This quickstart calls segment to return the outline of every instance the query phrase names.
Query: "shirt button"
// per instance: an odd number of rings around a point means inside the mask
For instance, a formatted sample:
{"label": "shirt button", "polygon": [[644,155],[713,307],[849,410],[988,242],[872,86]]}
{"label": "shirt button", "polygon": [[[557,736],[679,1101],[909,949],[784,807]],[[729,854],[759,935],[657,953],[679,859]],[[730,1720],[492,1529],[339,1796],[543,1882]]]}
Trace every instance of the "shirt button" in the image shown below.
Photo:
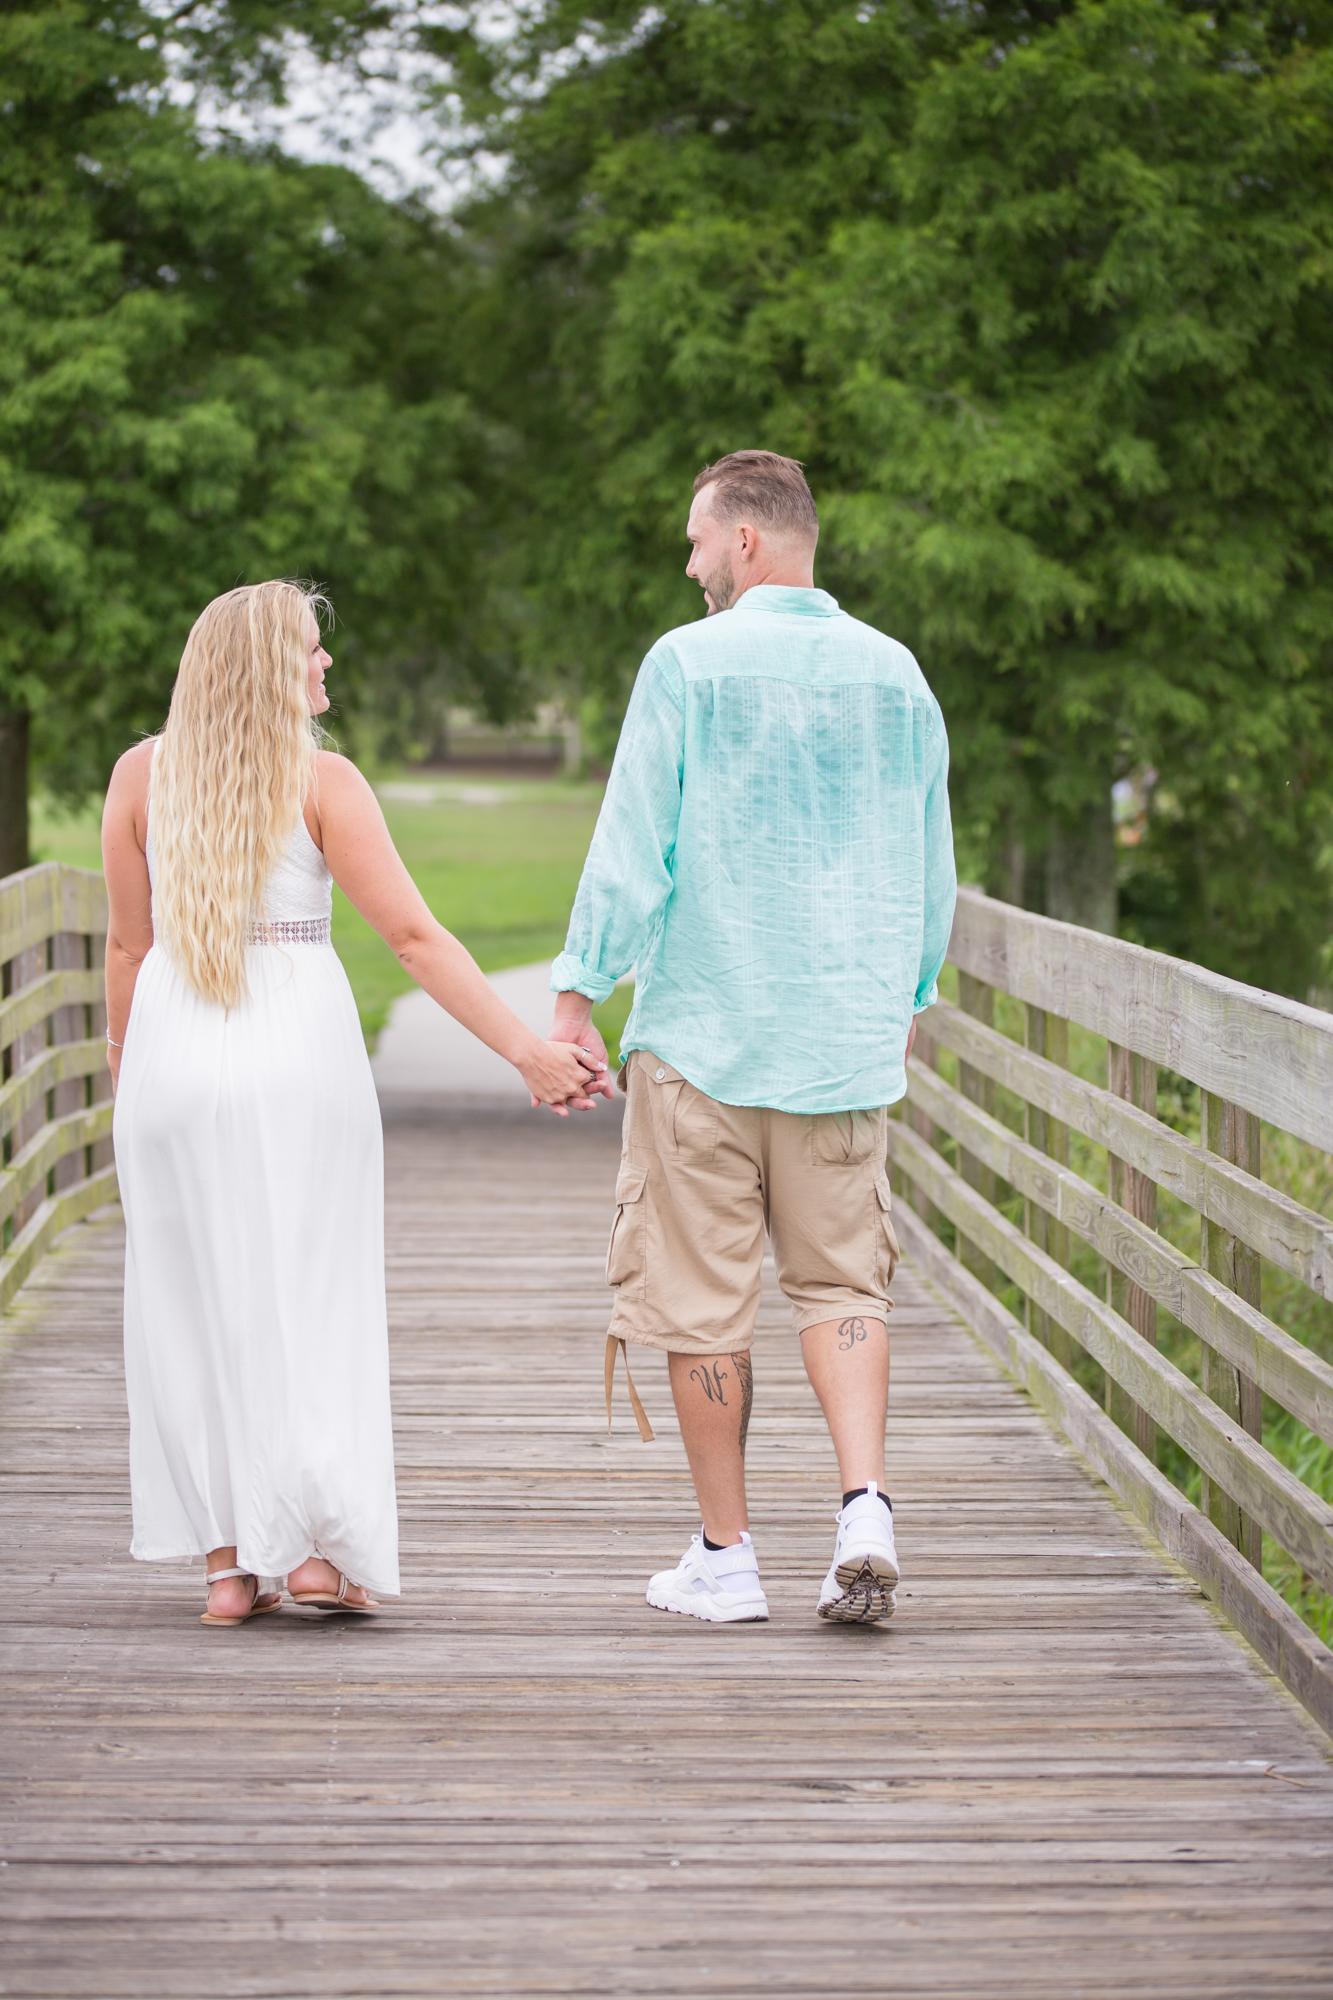
{"label": "shirt button", "polygon": [[666,1078],[666,1069],[660,1065],[655,1072],[655,1080],[660,1082]]}

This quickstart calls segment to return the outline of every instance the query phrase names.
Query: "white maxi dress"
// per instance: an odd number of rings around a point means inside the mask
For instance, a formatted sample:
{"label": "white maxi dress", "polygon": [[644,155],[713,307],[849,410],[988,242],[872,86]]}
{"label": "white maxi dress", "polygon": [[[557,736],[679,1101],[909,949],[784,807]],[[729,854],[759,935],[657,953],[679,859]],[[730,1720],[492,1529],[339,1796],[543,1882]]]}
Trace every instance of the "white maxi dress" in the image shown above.
{"label": "white maxi dress", "polygon": [[398,1594],[399,1582],[384,1275],[382,1130],[372,1076],[349,983],[330,942],[331,876],[301,818],[268,884],[247,952],[248,998],[229,1012],[195,994],[157,943],[143,961],[135,986],[114,1111],[115,1154],[126,1222],[125,1361],[131,1432],[132,1555],[143,1560],[183,1559],[235,1544],[238,1564],[270,1586],[314,1553],[375,1593]]}

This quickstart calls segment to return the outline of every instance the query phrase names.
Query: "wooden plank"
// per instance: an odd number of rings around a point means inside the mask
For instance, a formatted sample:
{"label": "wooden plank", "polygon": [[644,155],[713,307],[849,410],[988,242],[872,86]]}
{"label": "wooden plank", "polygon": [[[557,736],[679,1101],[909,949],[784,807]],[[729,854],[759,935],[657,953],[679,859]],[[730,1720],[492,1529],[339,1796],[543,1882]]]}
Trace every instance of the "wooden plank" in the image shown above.
{"label": "wooden plank", "polygon": [[68,969],[48,973],[25,987],[13,997],[0,1004],[0,1049],[7,1047],[21,1036],[45,1021],[57,1008],[74,1005],[87,1006],[95,1005],[104,997],[104,975],[100,970]]}
{"label": "wooden plank", "polygon": [[1008,1371],[1171,1554],[1182,1563],[1328,1732],[1333,1735],[1333,1654],[1214,1525],[1127,1440],[1118,1426],[997,1300],[965,1272],[914,1216],[908,1216],[901,1234],[905,1253],[931,1278]]}
{"label": "wooden plank", "polygon": [[[959,973],[959,1003],[961,1011],[990,1028],[994,1025],[994,989],[964,972]],[[959,1063],[959,1089],[963,1096],[989,1113],[994,1110],[994,1084],[984,1072],[964,1062]],[[958,1166],[963,1179],[993,1207],[997,1193],[994,1173],[966,1150],[960,1150]],[[984,1286],[992,1289],[996,1282],[994,1268],[970,1239],[959,1237],[957,1248],[960,1259]]]}
{"label": "wooden plank", "polygon": [[[1025,1008],[1025,1047],[1038,1059],[1062,1068],[1068,1068],[1068,1023],[1043,1009],[1030,1005]],[[1069,1164],[1068,1126],[1035,1104],[1024,1102],[1024,1133],[1028,1143],[1063,1166]],[[1069,1267],[1068,1231],[1064,1224],[1029,1199],[1025,1201],[1025,1230],[1034,1242],[1063,1266]],[[1067,1368],[1072,1365],[1072,1351],[1067,1333],[1026,1300],[1029,1330]]]}
{"label": "wooden plank", "polygon": [[[1208,1150],[1225,1158],[1258,1180],[1261,1169],[1260,1121],[1250,1114],[1205,1092],[1201,1107],[1201,1131]],[[1233,1357],[1220,1357],[1205,1347],[1201,1355],[1201,1388],[1252,1436],[1262,1438],[1262,1395],[1252,1372],[1235,1366]],[[1260,1259],[1255,1251],[1205,1218],[1201,1226],[1201,1264],[1215,1278],[1257,1310],[1261,1299]],[[1205,1475],[1202,1504],[1224,1534],[1242,1550],[1257,1569],[1262,1566],[1262,1537],[1258,1521],[1246,1519],[1234,1500],[1225,1493],[1212,1491]]]}
{"label": "wooden plank", "polygon": [[60,1162],[73,1155],[77,1158],[83,1151],[111,1135],[113,1105],[108,1102],[74,1111],[43,1125],[14,1158],[9,1167],[0,1171],[0,1222],[12,1214],[24,1197],[41,1185]]}
{"label": "wooden plank", "polygon": [[990,899],[975,889],[962,889],[947,957],[964,972],[1016,997],[1086,1027],[1323,1149],[1333,1149],[1333,1015],[1228,979],[1191,964]]}
{"label": "wooden plank", "polygon": [[6,962],[58,932],[106,933],[108,920],[106,890],[101,871],[74,868],[48,861],[0,880],[0,963]]}
{"label": "wooden plank", "polygon": [[[1149,1116],[1156,1117],[1157,1064],[1113,1043],[1108,1043],[1108,1088],[1111,1094],[1134,1103]],[[1155,1182],[1112,1153],[1108,1160],[1108,1189],[1111,1199],[1152,1232],[1156,1230],[1157,1208]],[[1107,1297],[1114,1311],[1151,1347],[1157,1344],[1156,1303],[1154,1296],[1110,1263]],[[1141,1452],[1156,1462],[1156,1431],[1146,1413],[1126,1399],[1121,1407],[1119,1388],[1107,1380],[1107,1413],[1132,1433]]]}
{"label": "wooden plank", "polygon": [[965,1137],[972,1148],[1031,1202],[1054,1216],[1206,1343],[1259,1383],[1263,1390],[1326,1441],[1333,1442],[1333,1368],[1149,1227],[1128,1216],[1076,1173],[1047,1161],[995,1120],[984,1120],[939,1078],[910,1076],[909,1093],[927,1115],[956,1137]]}
{"label": "wooden plank", "polygon": [[62,1086],[89,1078],[108,1078],[105,1039],[98,1039],[66,1043],[45,1049],[14,1075],[0,1090],[0,1137],[6,1136],[26,1113],[43,1104],[47,1093]]}
{"label": "wooden plank", "polygon": [[116,1168],[110,1166],[46,1199],[15,1237],[8,1250],[0,1259],[0,1312],[7,1308],[45,1252],[63,1231],[117,1198]]}
{"label": "wooden plank", "polygon": [[45,862],[0,880],[0,965],[42,942],[59,927],[59,865]]}
{"label": "wooden plank", "polygon": [[[928,1011],[915,1017],[916,1033],[910,1062],[934,1070],[938,1065],[938,1047],[929,1025],[930,1016]],[[933,1126],[921,1110],[903,1101],[890,1115],[906,1116],[922,1139],[933,1147],[936,1142]],[[907,1195],[929,1229],[937,1230],[939,1218],[923,1192],[910,1184]]]}
{"label": "wooden plank", "polygon": [[235,1633],[202,1631],[196,1570],[130,1564],[117,1228],[74,1230],[42,1264],[8,1320],[17,1337],[0,1380],[0,1543],[9,1553],[0,1648],[0,1953],[10,1990],[114,2000],[186,2000],[225,1993],[569,2000],[573,1995],[852,1995],[894,1989],[948,1999],[1068,2000],[1071,1962],[1086,1966],[1101,1998],[1320,1993],[1332,1948],[1333,1778],[1325,1740],[1177,1566],[1163,1558],[907,1264],[895,1282],[890,1463],[904,1571],[896,1620],[883,1632],[832,1631],[813,1616],[839,1501],[836,1465],[767,1265],[749,1452],[754,1530],[774,1613],[767,1627],[717,1629],[648,1610],[645,1577],[677,1556],[697,1523],[660,1357],[646,1356],[641,1378],[660,1442],[642,1447],[623,1402],[610,1440],[597,1401],[607,1295],[600,1276],[620,1135],[599,1111],[579,1127],[467,1114],[391,1117],[386,1134],[391,1337],[406,1596],[378,1624],[314,1623],[289,1610]]}
{"label": "wooden plank", "polygon": [[1262,1524],[1325,1590],[1333,1590],[1333,1505],[1313,1493],[1238,1427],[1227,1426],[1224,1413],[1169,1361],[1137,1339],[1111,1309],[1031,1244],[1013,1225],[986,1204],[903,1124],[890,1122],[889,1155],[923,1183],[940,1209],[994,1259],[1002,1271],[1064,1325],[1071,1335],[1180,1444],[1190,1457]]}
{"label": "wooden plank", "polygon": [[1005,1036],[981,1026],[947,1003],[938,1003],[924,1015],[938,1041],[989,1074],[1011,1091],[1087,1136],[1281,1268],[1300,1278],[1322,1297],[1333,1298],[1333,1221],[1317,1214],[1107,1092],[1029,1053]]}

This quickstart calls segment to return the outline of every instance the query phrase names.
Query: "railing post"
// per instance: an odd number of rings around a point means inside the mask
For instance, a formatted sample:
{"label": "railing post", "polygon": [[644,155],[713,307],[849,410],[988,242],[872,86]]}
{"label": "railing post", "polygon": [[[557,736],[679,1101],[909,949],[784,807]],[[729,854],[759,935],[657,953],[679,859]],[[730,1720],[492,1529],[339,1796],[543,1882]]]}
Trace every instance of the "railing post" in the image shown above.
{"label": "railing post", "polygon": [[[959,969],[959,1008],[990,1028],[994,1025],[994,987]],[[960,1094],[993,1116],[995,1087],[992,1079],[973,1066],[960,1061],[958,1070]],[[958,1150],[959,1171],[964,1179],[991,1207],[995,1205],[997,1191],[995,1173],[960,1146]],[[993,1262],[961,1235],[958,1240],[958,1256],[967,1268],[993,1292],[998,1287]]]}
{"label": "railing post", "polygon": [[[27,948],[10,959],[3,968],[3,996],[8,998],[16,997],[48,971],[49,940]],[[43,1021],[16,1037],[3,1052],[3,1074],[0,1081],[7,1081],[47,1045],[47,1025]],[[7,1164],[41,1128],[46,1118],[45,1107],[39,1104],[33,1106],[18,1119],[4,1141],[3,1164]],[[0,1234],[0,1251],[7,1247],[8,1240],[20,1232],[44,1199],[43,1189],[33,1190],[5,1221]]]}
{"label": "railing post", "polygon": [[[50,1018],[49,1045],[62,1045],[88,1039],[90,1007],[71,1005],[55,1009]],[[89,963],[87,940],[81,932],[62,932],[52,935],[49,952],[50,970],[87,970]],[[88,1087],[92,1079],[80,1078],[58,1083],[48,1095],[46,1117],[57,1118],[84,1107],[90,1100]],[[47,1194],[55,1194],[86,1176],[90,1166],[76,1152],[58,1160],[48,1176]]]}
{"label": "railing post", "polygon": [[[1108,1042],[1108,1087],[1111,1092],[1156,1116],[1158,1064],[1114,1043]],[[1138,1220],[1155,1229],[1157,1224],[1157,1187],[1152,1180],[1111,1154],[1108,1159],[1108,1191],[1110,1198]],[[1157,1344],[1157,1307],[1151,1296],[1111,1265],[1108,1269],[1108,1303],[1151,1347]],[[1106,1385],[1106,1412],[1124,1429],[1130,1431],[1141,1452],[1156,1463],[1156,1428],[1150,1417],[1108,1378]]]}
{"label": "railing post", "polygon": [[[928,1017],[920,1014],[917,1019],[917,1031],[911,1060],[931,1070],[938,1070],[938,1045],[925,1023]],[[913,1181],[910,1188],[910,1203],[926,1225],[935,1234],[939,1234],[942,1217],[924,1190]],[[933,1150],[938,1151],[938,1134],[933,1120],[918,1106],[907,1104],[904,1111],[910,1126]]]}
{"label": "railing post", "polygon": [[[113,1098],[112,1082],[109,1067],[104,1064],[88,1081],[87,1101],[89,1106],[109,1101]],[[86,1171],[90,1174],[111,1166],[114,1161],[114,1143],[109,1135],[89,1148]],[[106,955],[106,932],[93,932],[85,938],[88,969],[104,974]],[[107,1014],[105,999],[100,999],[88,1009],[88,1033],[94,1040],[103,1041],[107,1032]]]}
{"label": "railing post", "polygon": [[[1257,1179],[1261,1177],[1260,1123],[1257,1117],[1208,1092],[1201,1093],[1201,1143]],[[1253,1307],[1261,1306],[1261,1268],[1258,1254],[1205,1217],[1201,1217],[1201,1265]],[[1262,1442],[1262,1394],[1254,1381],[1203,1343],[1201,1347],[1201,1388],[1252,1437]],[[1262,1569],[1262,1530],[1229,1496],[1214,1488],[1205,1474],[1202,1484],[1201,1508],[1256,1568]]]}
{"label": "railing post", "polygon": [[[1027,1049],[1064,1069],[1068,1069],[1068,1021],[1030,1003],[1026,1007],[1025,1038]],[[1035,1106],[1024,1104],[1026,1141],[1062,1166],[1069,1165],[1069,1127]],[[1070,1262],[1069,1229],[1029,1199],[1024,1203],[1026,1235],[1067,1270]],[[1073,1345],[1068,1333],[1029,1300],[1025,1301],[1028,1328],[1066,1369],[1073,1369]]]}

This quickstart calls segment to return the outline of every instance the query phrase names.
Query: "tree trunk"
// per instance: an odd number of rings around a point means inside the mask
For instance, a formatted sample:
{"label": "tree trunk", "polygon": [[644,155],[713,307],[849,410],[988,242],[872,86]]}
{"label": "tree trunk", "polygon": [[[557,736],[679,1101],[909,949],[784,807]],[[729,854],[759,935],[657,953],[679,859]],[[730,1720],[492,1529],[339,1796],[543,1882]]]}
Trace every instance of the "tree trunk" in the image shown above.
{"label": "tree trunk", "polygon": [[29,716],[27,709],[10,707],[0,699],[0,878],[17,872],[29,866],[28,824],[29,810],[28,774]]}
{"label": "tree trunk", "polygon": [[1044,846],[1039,838],[1033,842],[1031,823],[1015,811],[1008,811],[1003,816],[991,846],[985,884],[988,895],[1039,914],[1046,914],[1046,875]]}
{"label": "tree trunk", "polygon": [[1118,906],[1114,829],[1109,784],[1102,798],[1089,806],[1077,820],[1052,819],[1046,856],[1046,915],[1113,936],[1117,932]]}

